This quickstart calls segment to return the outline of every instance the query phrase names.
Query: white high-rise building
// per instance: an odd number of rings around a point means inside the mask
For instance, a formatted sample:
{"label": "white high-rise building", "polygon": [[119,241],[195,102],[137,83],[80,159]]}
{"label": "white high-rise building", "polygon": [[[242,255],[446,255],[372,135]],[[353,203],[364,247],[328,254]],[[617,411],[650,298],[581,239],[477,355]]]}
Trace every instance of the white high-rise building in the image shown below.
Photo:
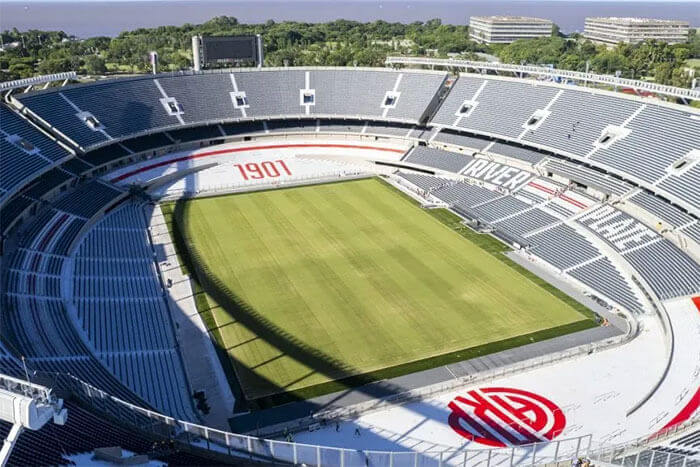
{"label": "white high-rise building", "polygon": [[595,42],[613,45],[621,42],[634,44],[649,39],[672,43],[680,43],[687,42],[689,33],[689,22],[685,21],[624,17],[586,17],[583,36]]}
{"label": "white high-rise building", "polygon": [[520,39],[527,39],[552,36],[553,22],[550,20],[538,18],[518,16],[472,16],[469,22],[469,32],[470,38],[478,42],[485,43],[510,43]]}

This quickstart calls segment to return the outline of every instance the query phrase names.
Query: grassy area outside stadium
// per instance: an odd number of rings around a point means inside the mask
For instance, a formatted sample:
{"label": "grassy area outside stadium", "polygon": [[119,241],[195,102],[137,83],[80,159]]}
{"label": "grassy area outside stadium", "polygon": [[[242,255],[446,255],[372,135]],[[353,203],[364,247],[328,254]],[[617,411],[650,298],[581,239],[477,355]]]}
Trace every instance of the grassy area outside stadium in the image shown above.
{"label": "grassy area outside stadium", "polygon": [[508,248],[489,236],[478,234],[459,224],[459,218],[445,209],[424,210],[410,198],[377,178],[189,200],[162,205],[183,263],[195,275],[198,308],[215,337],[229,378],[255,408],[312,396],[479,356],[595,326],[591,313],[557,289],[510,261],[502,252]]}

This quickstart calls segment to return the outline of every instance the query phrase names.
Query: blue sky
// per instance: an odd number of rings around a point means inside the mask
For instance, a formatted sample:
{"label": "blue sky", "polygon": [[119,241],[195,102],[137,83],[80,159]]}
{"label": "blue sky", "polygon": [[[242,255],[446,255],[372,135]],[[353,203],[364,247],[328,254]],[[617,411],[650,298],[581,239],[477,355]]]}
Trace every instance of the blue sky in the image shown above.
{"label": "blue sky", "polygon": [[[166,2],[181,1],[194,1],[192,0],[2,0],[7,2],[31,4],[36,3],[86,2],[87,3],[99,1],[100,2],[114,3],[123,2],[162,1]],[[551,1],[555,2],[568,1],[585,1],[605,3],[640,2],[663,3],[696,3],[700,6],[700,0],[616,0],[612,1],[606,0],[538,0],[541,1]],[[358,1],[376,3],[403,2],[407,0],[351,0]],[[450,0],[413,0],[413,3],[420,2],[430,2],[432,1],[438,2],[452,1]],[[249,0],[207,0],[210,1],[219,1],[229,3],[234,3],[237,1],[251,1]],[[334,1],[332,0],[283,0],[287,3],[298,1]],[[255,0],[259,2],[278,2],[282,0]],[[510,1],[532,1],[530,0],[507,0]],[[493,3],[499,3],[499,0],[493,0]]]}

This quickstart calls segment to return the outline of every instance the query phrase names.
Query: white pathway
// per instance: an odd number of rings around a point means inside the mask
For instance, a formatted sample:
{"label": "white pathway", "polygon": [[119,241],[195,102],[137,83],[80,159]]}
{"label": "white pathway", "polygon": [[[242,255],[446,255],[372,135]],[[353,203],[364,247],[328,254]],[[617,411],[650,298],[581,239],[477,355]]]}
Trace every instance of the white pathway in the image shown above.
{"label": "white pathway", "polygon": [[207,426],[229,431],[228,418],[232,415],[235,400],[229,386],[206,327],[197,311],[189,278],[183,274],[163,216],[159,206],[156,206],[149,222],[149,227],[157,255],[158,264],[165,283],[172,280],[172,286],[168,289],[170,310],[176,327],[175,332],[180,348],[189,383],[193,391],[204,391],[210,410],[209,414],[199,413]]}

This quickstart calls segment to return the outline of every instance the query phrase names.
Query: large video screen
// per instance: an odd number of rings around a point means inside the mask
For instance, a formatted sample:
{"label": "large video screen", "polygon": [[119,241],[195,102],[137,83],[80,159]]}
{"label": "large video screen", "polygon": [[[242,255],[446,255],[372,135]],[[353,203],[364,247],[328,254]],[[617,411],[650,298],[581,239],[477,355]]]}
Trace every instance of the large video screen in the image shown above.
{"label": "large video screen", "polygon": [[254,61],[257,59],[257,43],[256,36],[238,36],[216,37],[205,37],[202,37],[202,59],[204,63],[228,62],[245,61],[249,60]]}

